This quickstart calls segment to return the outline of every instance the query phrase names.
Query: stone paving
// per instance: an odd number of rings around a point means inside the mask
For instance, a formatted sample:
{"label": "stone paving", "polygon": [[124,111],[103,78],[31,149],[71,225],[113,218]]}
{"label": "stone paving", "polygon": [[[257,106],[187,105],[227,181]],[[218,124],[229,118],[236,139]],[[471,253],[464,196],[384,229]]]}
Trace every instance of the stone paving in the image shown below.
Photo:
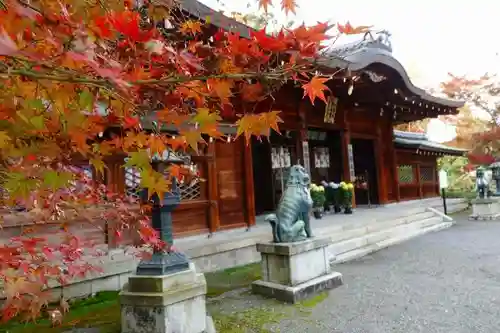
{"label": "stone paving", "polygon": [[431,233],[348,263],[337,265],[335,269],[343,274],[345,285],[330,292],[329,296],[314,306],[283,305],[271,300],[264,300],[257,296],[250,295],[248,291],[237,291],[223,296],[223,301],[209,304],[210,312],[239,313],[247,319],[239,322],[262,333],[260,325],[268,321],[264,326],[272,332],[303,333],[383,333],[394,332],[415,333],[419,332],[432,333],[499,333],[500,328],[500,222],[468,221],[466,213],[456,217],[457,224],[451,228],[437,233]]}

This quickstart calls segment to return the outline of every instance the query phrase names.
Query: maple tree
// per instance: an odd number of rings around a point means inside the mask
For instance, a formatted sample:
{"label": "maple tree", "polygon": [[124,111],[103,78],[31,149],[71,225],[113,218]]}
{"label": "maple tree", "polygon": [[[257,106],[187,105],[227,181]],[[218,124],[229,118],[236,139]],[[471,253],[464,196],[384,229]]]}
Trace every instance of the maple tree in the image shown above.
{"label": "maple tree", "polygon": [[[242,103],[255,104],[265,100],[286,82],[292,81],[304,88],[304,96],[314,103],[317,98],[324,100],[329,76],[319,76],[314,60],[328,36],[329,25],[321,23],[311,27],[302,26],[268,35],[264,30],[251,30],[247,39],[238,32],[212,29],[209,18],[202,22],[183,12],[175,0],[147,1],[137,9],[128,1],[33,0],[0,0],[0,133],[1,181],[5,191],[4,224],[8,213],[21,209],[24,218],[31,221],[30,228],[21,228],[20,234],[0,244],[0,277],[5,297],[2,315],[4,321],[22,315],[29,319],[36,318],[49,301],[48,288],[56,283],[63,284],[97,270],[88,260],[106,254],[96,243],[76,232],[72,225],[76,220],[102,230],[102,225],[95,221],[105,221],[113,226],[114,236],[118,238],[125,232],[137,232],[143,243],[139,249],[142,255],[152,248],[170,248],[159,240],[149,221],[150,206],[124,194],[117,193],[88,175],[79,165],[79,161],[88,161],[97,175],[106,173],[106,159],[112,155],[127,156],[124,166],[136,168],[141,174],[141,186],[151,195],[169,192],[173,176],[179,179],[193,177],[190,171],[181,166],[169,165],[166,174],[152,167],[151,157],[168,149],[197,151],[209,138],[227,140],[217,125],[224,118],[237,127],[237,133],[248,141],[251,136],[269,136],[271,129],[279,132],[279,110],[240,114],[234,111]],[[281,8],[289,14],[298,9],[294,0],[281,0]],[[367,30],[339,25],[337,33],[350,34]],[[40,233],[49,225],[57,225],[53,235],[40,237]],[[60,309],[63,313],[69,308],[66,300],[61,299]],[[175,132],[162,131],[164,125],[174,126]],[[271,4],[270,0],[259,1],[264,10]],[[148,118],[148,132],[143,128]]]}
{"label": "maple tree", "polygon": [[464,76],[457,76],[449,73],[450,80],[441,84],[442,91],[450,97],[465,100],[467,104],[456,117],[448,117],[447,121],[455,125],[457,129],[457,139],[454,141],[461,146],[470,150],[468,157],[471,164],[478,165],[487,165],[493,163],[496,159],[500,151],[500,125],[499,121],[500,117],[500,84],[496,77],[491,75],[485,75],[477,79],[471,79]]}

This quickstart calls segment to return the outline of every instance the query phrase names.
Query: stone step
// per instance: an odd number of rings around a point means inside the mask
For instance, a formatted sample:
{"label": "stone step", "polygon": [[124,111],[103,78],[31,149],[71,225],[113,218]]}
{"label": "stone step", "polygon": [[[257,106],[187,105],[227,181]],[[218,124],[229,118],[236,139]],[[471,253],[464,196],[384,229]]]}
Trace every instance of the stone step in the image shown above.
{"label": "stone step", "polygon": [[406,234],[395,237],[391,237],[385,240],[360,248],[347,252],[341,254],[337,256],[330,261],[331,264],[338,264],[361,258],[369,254],[391,246],[425,234],[430,232],[434,232],[442,230],[450,227],[454,224],[451,222],[441,222],[436,224],[432,224],[422,228],[415,228]]}
{"label": "stone step", "polygon": [[332,243],[336,243],[349,240],[354,238],[361,237],[367,234],[391,228],[398,225],[411,223],[420,220],[432,217],[434,213],[427,211],[420,211],[406,216],[394,218],[389,218],[384,221],[375,221],[371,223],[355,223],[351,225],[333,226],[322,231],[323,235],[331,237]]}
{"label": "stone step", "polygon": [[354,238],[331,244],[328,249],[328,250],[332,259],[333,258],[343,255],[342,254],[373,245],[394,237],[399,237],[408,233],[411,233],[413,230],[425,228],[442,222],[441,217],[433,216],[418,221],[414,221],[410,223],[400,224],[377,232],[367,233],[359,237]]}
{"label": "stone step", "polygon": [[362,247],[379,240],[387,237],[390,233],[394,232],[394,228],[422,221],[426,221],[430,219],[432,221],[441,221],[441,218],[437,217],[431,212],[426,212],[407,217],[383,222],[356,229],[343,232],[336,232],[331,235],[332,245],[330,245],[329,250],[334,255],[352,250],[353,249]]}

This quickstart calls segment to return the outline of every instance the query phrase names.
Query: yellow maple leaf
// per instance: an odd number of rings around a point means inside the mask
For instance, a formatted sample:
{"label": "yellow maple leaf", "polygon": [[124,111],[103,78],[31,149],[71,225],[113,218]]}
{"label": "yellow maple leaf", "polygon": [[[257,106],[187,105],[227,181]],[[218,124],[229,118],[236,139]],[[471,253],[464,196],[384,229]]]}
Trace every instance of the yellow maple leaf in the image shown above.
{"label": "yellow maple leaf", "polygon": [[264,136],[269,137],[271,129],[279,133],[279,123],[283,122],[281,118],[277,115],[281,112],[279,111],[272,111],[258,114],[246,114],[236,122],[237,129],[237,133],[236,137],[244,135],[247,144],[249,144],[252,135],[257,137]]}
{"label": "yellow maple leaf", "polygon": [[200,21],[188,20],[181,25],[180,31],[184,34],[193,34],[201,33],[201,28],[202,26]]}
{"label": "yellow maple leaf", "polygon": [[5,131],[0,131],[0,149],[7,147],[11,139]]}
{"label": "yellow maple leaf", "polygon": [[157,194],[160,199],[162,199],[165,193],[169,192],[171,183],[164,175],[155,171],[151,170],[144,170],[141,174],[141,187],[148,189],[148,201],[152,195]]}
{"label": "yellow maple leaf", "polygon": [[206,108],[198,108],[197,110],[197,114],[193,117],[191,122],[196,124],[196,123],[201,126],[208,125],[213,125],[222,120],[218,113],[214,112],[210,112],[210,109]]}
{"label": "yellow maple leaf", "polygon": [[151,135],[148,139],[147,143],[149,148],[152,155],[153,157],[155,154],[159,154],[161,156],[166,149],[165,141],[163,137],[156,135]]}
{"label": "yellow maple leaf", "polygon": [[95,158],[91,158],[89,162],[99,174],[104,175],[104,170],[106,166],[104,162],[101,158],[97,157]]}
{"label": "yellow maple leaf", "polygon": [[220,98],[222,103],[225,103],[230,104],[226,101],[232,96],[232,90],[231,90],[234,84],[233,81],[228,80],[214,79],[210,79],[208,80],[207,81],[207,85],[210,92],[217,97]]}
{"label": "yellow maple leaf", "polygon": [[201,136],[201,132],[198,128],[198,130],[194,129],[192,129],[188,131],[181,131],[180,133],[182,137],[185,141],[187,145],[197,152],[198,150],[198,144],[201,142],[205,142]]}

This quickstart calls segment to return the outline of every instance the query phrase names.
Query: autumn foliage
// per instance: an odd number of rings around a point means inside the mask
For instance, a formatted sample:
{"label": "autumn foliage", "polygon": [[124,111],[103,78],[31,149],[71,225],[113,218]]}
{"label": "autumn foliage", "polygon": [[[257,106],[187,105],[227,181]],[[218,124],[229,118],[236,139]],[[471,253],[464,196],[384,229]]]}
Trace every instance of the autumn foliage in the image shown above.
{"label": "autumn foliage", "polygon": [[[135,232],[142,240],[141,254],[154,247],[165,247],[149,224],[148,206],[120,193],[115,193],[78,167],[80,161],[89,161],[96,175],[106,174],[106,159],[111,156],[128,157],[125,165],[140,170],[143,188],[151,195],[169,191],[172,178],[182,179],[194,176],[181,166],[169,166],[166,174],[155,170],[150,163],[152,155],[160,154],[167,149],[195,152],[210,139],[227,140],[217,125],[225,118],[231,120],[239,136],[269,136],[271,128],[278,132],[279,110],[244,114],[234,111],[238,105],[254,105],[268,98],[284,83],[292,81],[304,88],[304,95],[312,101],[325,99],[327,76],[319,77],[314,62],[323,42],[328,39],[326,22],[310,27],[303,26],[269,35],[263,31],[251,31],[247,38],[239,32],[213,28],[208,17],[205,23],[182,11],[175,1],[145,2],[141,8],[133,8],[128,1],[33,0],[0,0],[0,78],[0,145],[2,186],[4,190],[4,221],[14,213],[32,221],[29,227],[0,245],[0,277],[5,298],[2,315],[4,322],[21,314],[27,319],[35,319],[47,305],[49,297],[44,290],[57,284],[62,285],[99,269],[88,259],[106,255],[106,250],[76,232],[70,225],[75,219],[104,232],[96,221],[105,221],[113,226],[113,235],[119,238],[123,232]],[[293,0],[282,0],[281,5],[286,12],[295,12],[297,6]],[[58,226],[53,235],[39,237],[41,231],[53,224]],[[339,26],[340,32],[352,33],[359,32],[350,26]],[[61,299],[60,312],[67,311],[67,302]],[[261,0],[260,5],[266,9],[272,1]],[[174,132],[162,131],[164,125],[176,128]]]}
{"label": "autumn foliage", "polygon": [[472,79],[465,76],[457,76],[449,73],[449,81],[442,83],[442,91],[450,97],[460,99],[466,101],[468,105],[463,109],[459,115],[447,120],[457,126],[457,137],[466,148],[470,149],[470,153],[468,157],[471,164],[476,165],[488,165],[495,162],[500,151],[499,102],[500,85],[496,76],[486,74],[481,77],[476,79]]}

